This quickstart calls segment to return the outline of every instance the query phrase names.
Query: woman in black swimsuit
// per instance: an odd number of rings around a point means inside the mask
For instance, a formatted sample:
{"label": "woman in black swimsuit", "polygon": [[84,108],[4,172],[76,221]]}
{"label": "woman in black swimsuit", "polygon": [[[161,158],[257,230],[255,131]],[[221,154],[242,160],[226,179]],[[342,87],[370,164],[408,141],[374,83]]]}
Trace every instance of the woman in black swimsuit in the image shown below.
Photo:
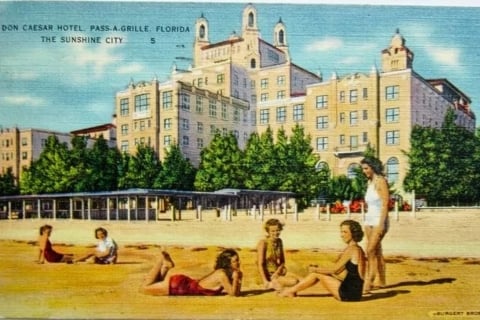
{"label": "woman in black swimsuit", "polygon": [[[341,238],[348,245],[333,266],[328,268],[313,266],[309,267],[310,274],[296,285],[282,291],[279,295],[287,297],[294,297],[298,292],[310,287],[319,282],[337,299],[341,301],[360,301],[362,296],[363,285],[366,266],[364,250],[357,244],[363,239],[363,233],[361,225],[357,222],[353,220],[344,220],[340,226]],[[346,270],[347,273],[342,282],[335,276]]]}

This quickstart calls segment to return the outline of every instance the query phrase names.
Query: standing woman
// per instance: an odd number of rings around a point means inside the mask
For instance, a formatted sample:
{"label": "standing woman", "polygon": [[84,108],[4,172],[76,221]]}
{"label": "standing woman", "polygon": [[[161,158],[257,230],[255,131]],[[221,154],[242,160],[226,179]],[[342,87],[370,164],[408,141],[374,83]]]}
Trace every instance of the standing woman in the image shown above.
{"label": "standing woman", "polygon": [[367,211],[365,215],[364,227],[367,240],[367,248],[366,252],[368,261],[367,270],[367,274],[364,285],[364,293],[368,293],[372,288],[372,285],[378,273],[379,286],[383,287],[386,283],[385,275],[386,271],[381,242],[388,230],[389,226],[389,219],[388,215],[389,211],[388,205],[389,201],[389,189],[387,181],[383,174],[383,166],[378,159],[371,157],[366,157],[361,162],[362,170],[368,181],[368,185],[365,197],[365,201],[367,205]]}

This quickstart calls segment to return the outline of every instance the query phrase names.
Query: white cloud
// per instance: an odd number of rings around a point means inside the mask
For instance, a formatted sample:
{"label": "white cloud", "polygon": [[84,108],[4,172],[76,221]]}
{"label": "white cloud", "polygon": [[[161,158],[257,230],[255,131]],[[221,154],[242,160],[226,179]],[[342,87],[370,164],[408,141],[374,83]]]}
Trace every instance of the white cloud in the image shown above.
{"label": "white cloud", "polygon": [[307,45],[306,50],[310,52],[321,52],[334,50],[339,48],[343,46],[343,42],[341,39],[332,37],[326,37],[324,39],[312,42],[311,44]]}
{"label": "white cloud", "polygon": [[134,62],[135,63],[132,63],[120,66],[117,71],[118,74],[129,74],[136,73],[144,71],[144,67],[142,64]]}
{"label": "white cloud", "polygon": [[456,48],[446,48],[436,47],[434,48],[428,50],[428,51],[435,61],[443,65],[457,67],[461,65],[460,58],[460,54],[461,56],[460,50]]}
{"label": "white cloud", "polygon": [[2,99],[6,104],[18,106],[24,106],[26,105],[35,107],[40,106],[45,104],[45,100],[41,98],[37,98],[32,96],[26,95],[17,95],[15,96],[6,96]]}

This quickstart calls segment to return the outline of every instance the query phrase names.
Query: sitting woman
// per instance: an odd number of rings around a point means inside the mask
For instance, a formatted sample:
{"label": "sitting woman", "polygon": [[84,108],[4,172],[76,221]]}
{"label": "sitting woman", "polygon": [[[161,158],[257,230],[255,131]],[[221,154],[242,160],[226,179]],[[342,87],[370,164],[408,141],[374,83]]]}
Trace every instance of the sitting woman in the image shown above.
{"label": "sitting woman", "polygon": [[[334,265],[330,268],[322,268],[315,266],[310,266],[309,270],[311,273],[296,285],[282,291],[280,295],[287,297],[294,297],[300,291],[308,288],[319,282],[338,300],[343,301],[360,301],[362,297],[363,288],[366,265],[366,259],[363,249],[357,244],[363,239],[363,233],[361,225],[357,222],[353,220],[345,220],[340,224],[341,237],[347,246]],[[335,277],[346,270],[346,275],[342,281]]]}
{"label": "sitting woman", "polygon": [[118,254],[117,255],[118,248],[117,244],[112,238],[108,236],[108,231],[104,228],[99,227],[95,231],[95,237],[99,240],[95,250],[92,251],[86,254],[82,257],[75,260],[75,262],[81,262],[86,260],[94,256],[94,263],[99,264],[112,264],[116,263]]}
{"label": "sitting woman", "polygon": [[240,264],[239,257],[236,251],[232,249],[226,249],[217,256],[214,270],[205,276],[198,280],[193,279],[183,274],[177,274],[167,277],[169,270],[174,267],[174,263],[169,255],[166,251],[162,251],[160,258],[147,275],[142,286],[141,291],[146,294],[153,295],[171,296],[178,295],[204,295],[209,296],[220,295],[224,292],[232,296],[238,296],[240,293],[242,277],[242,273],[240,269]]}
{"label": "sitting woman", "polygon": [[41,226],[39,230],[40,235],[39,238],[39,245],[40,249],[39,254],[38,263],[42,264],[46,261],[52,263],[64,262],[67,263],[72,263],[73,259],[73,255],[69,254],[63,254],[58,252],[53,249],[49,238],[53,229],[51,225],[46,224]]}

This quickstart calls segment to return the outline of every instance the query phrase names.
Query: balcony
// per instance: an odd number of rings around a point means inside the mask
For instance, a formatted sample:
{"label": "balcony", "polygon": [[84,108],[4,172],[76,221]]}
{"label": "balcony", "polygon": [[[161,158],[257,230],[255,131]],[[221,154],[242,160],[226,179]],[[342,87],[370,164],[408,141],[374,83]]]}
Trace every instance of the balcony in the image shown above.
{"label": "balcony", "polygon": [[152,117],[151,116],[151,114],[150,110],[146,110],[146,111],[137,112],[133,112],[132,115],[132,119],[135,120],[146,118]]}
{"label": "balcony", "polygon": [[335,147],[334,150],[334,155],[339,158],[360,156],[366,151],[367,145],[359,145],[353,146],[349,145],[351,146],[343,146]]}

